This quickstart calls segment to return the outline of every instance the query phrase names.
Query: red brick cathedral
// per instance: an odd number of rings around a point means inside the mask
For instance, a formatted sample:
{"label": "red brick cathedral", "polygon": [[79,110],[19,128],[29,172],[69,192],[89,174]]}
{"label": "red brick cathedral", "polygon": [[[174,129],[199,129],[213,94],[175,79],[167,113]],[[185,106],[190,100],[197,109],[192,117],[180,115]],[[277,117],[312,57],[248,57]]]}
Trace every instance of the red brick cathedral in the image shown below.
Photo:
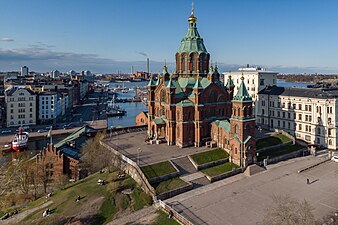
{"label": "red brick cathedral", "polygon": [[198,32],[196,25],[197,19],[194,15],[193,9],[191,15],[188,19],[189,25],[187,34],[183,38],[180,46],[175,56],[176,60],[176,69],[174,74],[169,74],[166,66],[164,66],[163,74],[159,76],[156,82],[151,79],[148,85],[148,135],[153,139],[165,142],[169,145],[176,145],[180,147],[194,146],[198,147],[210,143],[215,143],[229,152],[233,161],[243,166],[245,166],[254,162],[255,154],[255,120],[252,113],[252,100],[247,91],[243,79],[236,96],[233,96],[234,90],[234,84],[230,76],[225,87],[221,81],[217,66],[213,67],[209,65],[210,56],[205,47],[203,41]]}

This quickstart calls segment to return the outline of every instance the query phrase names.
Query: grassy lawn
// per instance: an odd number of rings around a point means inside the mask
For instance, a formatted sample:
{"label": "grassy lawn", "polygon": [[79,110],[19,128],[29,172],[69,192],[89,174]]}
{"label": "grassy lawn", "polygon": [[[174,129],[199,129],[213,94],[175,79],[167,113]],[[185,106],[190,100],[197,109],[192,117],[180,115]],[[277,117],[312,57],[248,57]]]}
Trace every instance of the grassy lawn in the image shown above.
{"label": "grassy lawn", "polygon": [[169,219],[167,214],[161,210],[157,211],[158,216],[156,222],[153,223],[153,225],[179,225],[179,224],[176,220],[172,218],[173,219]]}
{"label": "grassy lawn", "polygon": [[[42,218],[42,213],[45,209],[38,210],[25,218],[20,224],[64,224],[72,217],[80,216],[84,217],[87,222],[91,224],[104,224],[112,220],[117,213],[126,209],[130,208],[132,212],[140,209],[147,205],[152,205],[152,198],[141,190],[141,189],[132,178],[128,176],[124,179],[116,181],[118,171],[111,173],[94,174],[81,181],[74,184],[65,189],[56,191],[49,200],[54,202],[48,207],[54,212],[47,218]],[[42,204],[47,199],[43,197],[32,203],[26,208],[31,208]],[[107,185],[97,185],[97,179],[103,179],[107,181]],[[123,194],[120,190],[122,186],[124,189],[129,188],[132,194]],[[83,198],[77,203],[75,200],[78,195]]]}
{"label": "grassy lawn", "polygon": [[257,160],[259,161],[263,161],[263,159],[267,158],[269,155],[269,158],[273,158],[279,156],[296,151],[301,149],[304,148],[303,146],[296,144],[295,145],[285,146],[281,148],[268,151],[261,153],[259,153]]}
{"label": "grassy lawn", "polygon": [[216,166],[201,170],[201,172],[202,172],[211,177],[212,177],[225,173],[232,171],[233,168],[239,168],[239,166],[238,165],[233,163],[227,162],[228,163],[221,164]]}
{"label": "grassy lawn", "polygon": [[176,170],[171,164],[169,161],[166,161],[162,162],[141,167],[141,169],[147,178],[148,179],[166,175],[171,173],[176,172]]}
{"label": "grassy lawn", "polygon": [[221,149],[216,149],[209,151],[195,154],[190,157],[199,165],[204,164],[210,162],[217,161],[223,159],[225,159],[229,157],[229,155],[225,150]]}
{"label": "grassy lawn", "polygon": [[162,182],[156,185],[154,185],[154,187],[157,193],[160,194],[165,193],[169,191],[174,190],[181,187],[186,186],[187,184],[186,182],[177,177]]}
{"label": "grassy lawn", "polygon": [[292,141],[290,138],[282,134],[276,134],[276,135],[261,139],[258,140],[256,144],[256,148],[259,149],[272,146],[281,144],[286,143]]}

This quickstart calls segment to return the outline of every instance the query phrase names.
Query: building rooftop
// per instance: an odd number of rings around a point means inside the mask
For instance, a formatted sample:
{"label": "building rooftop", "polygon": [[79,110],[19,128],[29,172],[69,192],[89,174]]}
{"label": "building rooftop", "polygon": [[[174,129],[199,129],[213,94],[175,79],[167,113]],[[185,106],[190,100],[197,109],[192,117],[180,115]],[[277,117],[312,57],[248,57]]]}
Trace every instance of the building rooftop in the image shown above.
{"label": "building rooftop", "polygon": [[337,98],[338,96],[338,88],[326,88],[328,89],[320,88],[301,88],[281,87],[274,86],[272,87],[267,87],[260,91],[259,94],[273,95],[292,96],[302,97],[317,98],[324,98],[322,99],[331,98]]}

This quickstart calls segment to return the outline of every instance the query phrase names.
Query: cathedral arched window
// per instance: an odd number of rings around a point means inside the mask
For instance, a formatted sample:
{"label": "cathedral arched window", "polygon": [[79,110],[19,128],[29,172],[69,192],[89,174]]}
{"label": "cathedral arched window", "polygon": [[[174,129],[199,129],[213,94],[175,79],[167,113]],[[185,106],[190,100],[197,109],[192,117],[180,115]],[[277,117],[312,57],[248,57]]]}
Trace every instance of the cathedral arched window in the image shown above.
{"label": "cathedral arched window", "polygon": [[234,133],[237,134],[238,134],[239,130],[238,125],[235,125],[234,128]]}
{"label": "cathedral arched window", "polygon": [[194,55],[191,55],[190,61],[191,63],[191,71],[195,71],[195,60]]}
{"label": "cathedral arched window", "polygon": [[209,96],[209,103],[216,103],[217,101],[217,93],[215,91],[211,90],[210,89]]}
{"label": "cathedral arched window", "polygon": [[161,101],[164,102],[166,101],[166,95],[165,90],[162,90],[161,93]]}

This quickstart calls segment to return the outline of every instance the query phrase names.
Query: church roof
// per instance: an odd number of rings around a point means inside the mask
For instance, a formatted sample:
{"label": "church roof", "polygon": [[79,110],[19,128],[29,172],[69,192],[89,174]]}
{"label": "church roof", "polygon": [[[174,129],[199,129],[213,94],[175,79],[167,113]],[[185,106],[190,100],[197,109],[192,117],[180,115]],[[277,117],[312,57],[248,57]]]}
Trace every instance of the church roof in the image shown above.
{"label": "church roof", "polygon": [[194,87],[194,89],[203,89],[203,88],[199,79],[197,77]]}
{"label": "church roof", "polygon": [[228,120],[217,120],[212,123],[214,123],[220,128],[224,129],[227,133],[230,133],[230,124]]}
{"label": "church roof", "polygon": [[229,75],[229,79],[228,77],[226,86],[227,88],[232,87],[234,87],[235,86],[233,81]]}
{"label": "church roof", "polygon": [[156,118],[154,121],[155,124],[165,124],[164,120],[161,118]]}
{"label": "church roof", "polygon": [[154,81],[151,77],[147,86],[150,87],[155,87],[156,85],[154,82]]}
{"label": "church roof", "polygon": [[206,53],[207,51],[204,45],[203,40],[202,38],[201,38],[196,26],[196,22],[197,18],[193,15],[193,11],[192,14],[189,18],[188,21],[189,21],[189,25],[188,30],[185,36],[182,38],[180,47],[179,48],[178,53],[182,53],[185,52],[189,54],[192,52],[202,53],[202,52]]}
{"label": "church roof", "polygon": [[194,103],[191,101],[187,99],[183,100],[176,104],[176,106],[186,107],[193,106],[194,106]]}
{"label": "church roof", "polygon": [[244,79],[242,79],[240,86],[236,95],[233,99],[233,101],[242,102],[251,102],[252,100],[252,99],[248,92],[244,83]]}

